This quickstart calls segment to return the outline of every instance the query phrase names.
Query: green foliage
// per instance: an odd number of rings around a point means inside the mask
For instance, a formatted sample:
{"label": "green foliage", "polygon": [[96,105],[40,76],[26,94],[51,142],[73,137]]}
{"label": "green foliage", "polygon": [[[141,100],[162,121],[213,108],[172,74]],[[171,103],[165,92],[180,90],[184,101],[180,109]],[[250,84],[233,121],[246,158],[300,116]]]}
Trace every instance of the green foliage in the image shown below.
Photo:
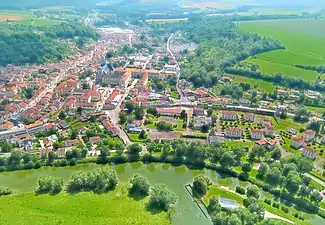
{"label": "green foliage", "polygon": [[248,187],[247,190],[246,195],[247,193],[247,197],[253,197],[257,199],[259,198],[259,188],[257,186],[253,185],[252,185]]}
{"label": "green foliage", "polygon": [[11,190],[8,188],[1,186],[0,187],[0,196],[9,195],[13,193],[12,190]]}
{"label": "green foliage", "polygon": [[40,193],[46,193],[57,194],[60,192],[61,192],[63,185],[63,179],[61,178],[57,178],[49,176],[43,176],[38,179],[38,185],[37,192]]}
{"label": "green foliage", "polygon": [[122,126],[127,120],[127,113],[122,111],[123,112],[120,112],[119,117],[120,121],[119,122]]}
{"label": "green foliage", "polygon": [[130,182],[132,185],[133,186],[129,189],[129,193],[132,194],[138,194],[142,196],[146,196],[149,195],[150,184],[148,182],[146,178],[136,174],[137,175],[134,175]]}
{"label": "green foliage", "polygon": [[67,191],[72,193],[76,192],[85,191],[91,191],[98,192],[102,193],[115,188],[117,184],[118,180],[115,171],[106,168],[102,168],[94,171],[88,172],[82,172],[74,173],[69,181],[67,185]]}
{"label": "green foliage", "polygon": [[202,175],[201,175],[194,177],[194,181],[192,187],[193,193],[195,196],[200,198],[206,195],[208,190],[208,187],[210,182],[208,178]]}
{"label": "green foliage", "polygon": [[128,147],[128,153],[132,155],[138,155],[142,150],[142,146],[136,143],[131,145]]}
{"label": "green foliage", "polygon": [[177,199],[177,198],[176,194],[170,191],[165,184],[156,184],[151,187],[150,194],[150,199],[148,203],[149,208],[156,210],[160,210],[167,211],[172,205],[176,203]]}
{"label": "green foliage", "polygon": [[160,121],[157,125],[157,130],[162,131],[172,131],[173,129],[173,125],[170,123],[168,123],[164,121]]}

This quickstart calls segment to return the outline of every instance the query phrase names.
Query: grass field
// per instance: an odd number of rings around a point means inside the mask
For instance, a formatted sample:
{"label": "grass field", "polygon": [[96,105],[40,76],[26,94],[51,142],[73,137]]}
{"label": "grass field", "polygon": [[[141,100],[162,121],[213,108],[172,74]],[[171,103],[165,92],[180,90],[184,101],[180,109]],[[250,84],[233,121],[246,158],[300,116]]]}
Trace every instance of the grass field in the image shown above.
{"label": "grass field", "polygon": [[250,63],[259,65],[261,71],[267,74],[274,75],[278,73],[282,73],[287,76],[293,78],[299,78],[303,79],[307,81],[315,81],[319,76],[320,75],[316,72],[302,69],[292,66],[278,63],[257,58],[256,59],[252,58],[245,60]]}
{"label": "grass field", "polygon": [[251,85],[251,88],[253,88],[255,87],[260,90],[263,91],[270,93],[274,91],[275,87],[273,84],[273,83],[255,79],[242,76],[235,75],[229,74],[225,75],[233,78],[232,83],[247,83]]}
{"label": "grass field", "polygon": [[59,24],[63,22],[64,21],[58,20],[54,20],[39,18],[35,17],[33,13],[32,12],[24,11],[0,11],[0,22],[7,22],[7,21],[14,24],[18,24],[30,26],[43,26],[47,27]]}
{"label": "grass field", "polygon": [[307,81],[313,81],[319,77],[318,73],[297,68],[293,65],[321,65],[325,63],[325,31],[323,28],[325,24],[325,20],[298,19],[296,20],[275,20],[259,21],[241,22],[238,26],[243,30],[250,32],[256,33],[262,36],[273,38],[280,41],[284,45],[286,49],[269,52],[257,55],[255,59],[248,59],[249,62],[259,65],[262,72],[270,74],[279,73],[283,73],[287,76],[292,77],[301,78]]}
{"label": "grass field", "polygon": [[127,196],[127,189],[123,187],[109,193],[101,195],[96,195],[88,192],[71,195],[64,193],[55,196],[47,195],[42,195],[36,196],[33,194],[16,195],[0,197],[1,202],[0,207],[1,212],[0,217],[0,225],[31,224],[37,225],[54,224],[83,224],[87,225],[91,224],[130,225],[140,225],[144,224],[157,225],[167,225],[171,224],[168,218],[167,213],[163,212],[158,214],[154,214],[146,210],[146,204],[148,198],[137,201]]}
{"label": "grass field", "polygon": [[151,23],[172,23],[182,21],[188,21],[188,18],[180,18],[176,19],[149,19],[144,22]]}

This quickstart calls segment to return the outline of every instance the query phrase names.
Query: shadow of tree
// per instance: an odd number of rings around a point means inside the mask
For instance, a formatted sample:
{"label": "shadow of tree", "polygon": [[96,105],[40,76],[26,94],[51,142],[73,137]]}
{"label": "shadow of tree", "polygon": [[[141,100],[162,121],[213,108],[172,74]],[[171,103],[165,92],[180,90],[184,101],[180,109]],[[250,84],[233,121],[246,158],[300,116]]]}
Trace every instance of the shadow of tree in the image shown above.
{"label": "shadow of tree", "polygon": [[147,197],[147,195],[145,195],[139,192],[140,191],[134,191],[131,187],[128,192],[128,197],[129,197],[137,201],[139,201]]}

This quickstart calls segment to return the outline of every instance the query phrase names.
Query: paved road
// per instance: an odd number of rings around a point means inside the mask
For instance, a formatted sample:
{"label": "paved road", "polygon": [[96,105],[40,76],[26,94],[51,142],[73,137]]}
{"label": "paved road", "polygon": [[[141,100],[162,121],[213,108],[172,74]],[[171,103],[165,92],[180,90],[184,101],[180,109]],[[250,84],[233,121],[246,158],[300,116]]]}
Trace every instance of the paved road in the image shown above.
{"label": "paved road", "polygon": [[125,91],[125,92],[122,97],[115,109],[111,110],[106,110],[105,112],[108,117],[109,117],[112,124],[118,127],[120,135],[119,136],[123,141],[126,145],[128,145],[132,144],[131,140],[129,138],[126,133],[119,125],[119,115],[121,111],[121,105],[122,103],[128,95],[130,90],[133,88],[138,81],[138,79],[135,79],[132,83]]}

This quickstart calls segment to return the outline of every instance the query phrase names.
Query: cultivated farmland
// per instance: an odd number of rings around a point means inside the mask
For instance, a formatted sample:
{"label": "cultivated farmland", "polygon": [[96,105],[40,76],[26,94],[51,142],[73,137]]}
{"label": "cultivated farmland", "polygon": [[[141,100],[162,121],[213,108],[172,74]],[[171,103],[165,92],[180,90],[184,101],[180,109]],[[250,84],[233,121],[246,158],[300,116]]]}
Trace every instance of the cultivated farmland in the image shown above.
{"label": "cultivated farmland", "polygon": [[259,65],[261,72],[268,74],[282,73],[289,77],[300,78],[309,81],[314,81],[319,78],[319,74],[315,72],[301,69],[294,67],[297,65],[325,65],[325,32],[323,28],[325,24],[325,20],[272,20],[268,21],[257,21],[243,22],[239,24],[239,28],[249,32],[253,32],[265,37],[270,37],[278,40],[283,44],[286,49],[269,52],[257,55],[256,58],[251,58],[246,61]]}

